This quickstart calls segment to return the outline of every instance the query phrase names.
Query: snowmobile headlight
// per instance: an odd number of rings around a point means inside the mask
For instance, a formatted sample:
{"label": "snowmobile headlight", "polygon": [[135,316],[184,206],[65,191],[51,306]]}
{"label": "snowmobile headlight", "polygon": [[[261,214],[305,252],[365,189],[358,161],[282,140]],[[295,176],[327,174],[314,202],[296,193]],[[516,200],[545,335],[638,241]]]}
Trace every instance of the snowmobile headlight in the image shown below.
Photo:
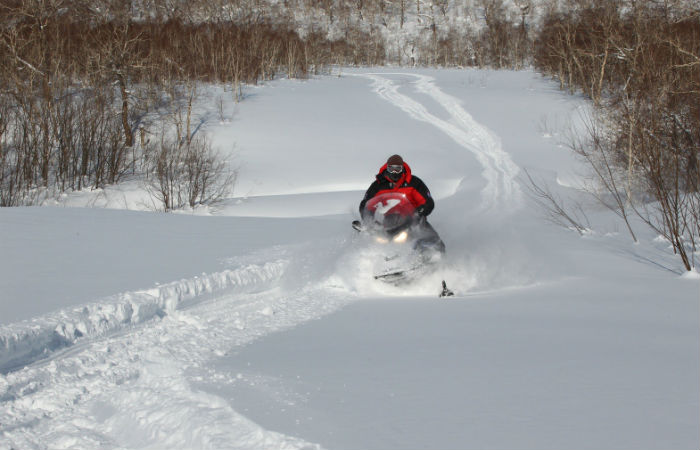
{"label": "snowmobile headlight", "polygon": [[376,242],[381,243],[383,244],[388,243],[388,239],[386,239],[386,238],[379,236],[376,237]]}
{"label": "snowmobile headlight", "polygon": [[398,243],[402,243],[406,241],[408,237],[408,233],[405,231],[403,231],[393,238],[393,241]]}

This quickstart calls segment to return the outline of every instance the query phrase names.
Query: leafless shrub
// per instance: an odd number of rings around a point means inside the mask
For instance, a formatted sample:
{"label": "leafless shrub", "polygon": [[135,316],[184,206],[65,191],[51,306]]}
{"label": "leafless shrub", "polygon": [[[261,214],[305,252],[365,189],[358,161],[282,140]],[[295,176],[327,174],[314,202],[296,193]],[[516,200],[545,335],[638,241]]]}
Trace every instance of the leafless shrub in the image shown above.
{"label": "leafless shrub", "polygon": [[529,60],[531,52],[531,41],[526,20],[531,11],[531,5],[527,2],[522,3],[520,8],[522,20],[518,23],[508,17],[504,0],[479,0],[479,4],[482,10],[486,28],[478,36],[475,45],[478,49],[477,58],[480,66],[491,66],[498,69],[503,68],[522,68]]}
{"label": "leafless shrub", "polygon": [[[645,191],[651,196],[652,202],[634,205],[636,212],[650,227],[663,236],[672,244],[674,252],[679,255],[685,267],[689,270],[694,266],[693,255],[697,249],[699,211],[697,198],[700,193],[700,184],[698,180],[697,156],[700,151],[699,141],[700,137],[695,136],[694,142],[684,142],[688,136],[685,134],[686,128],[680,124],[676,115],[670,116],[668,111],[654,109],[654,113],[638,125],[632,164],[640,172],[645,185]],[[661,121],[654,124],[653,119]]]}
{"label": "leafless shrub", "polygon": [[566,201],[552,191],[546,183],[541,180],[535,180],[527,170],[525,170],[527,181],[524,185],[527,189],[527,193],[545,213],[547,220],[557,225],[577,231],[581,236],[591,229],[591,225],[583,207],[580,203],[571,204],[567,204]]}
{"label": "leafless shrub", "polygon": [[635,214],[646,224],[669,241],[687,270],[695,266],[694,254],[697,250],[700,180],[700,9],[680,8],[673,2],[638,1],[624,6],[619,2],[606,1],[578,5],[565,13],[550,11],[536,45],[535,61],[541,70],[558,78],[562,85],[573,91],[579,89],[591,97],[599,108],[596,118],[590,122],[586,138],[572,143],[572,148],[587,161],[605,195],[597,198],[624,218],[633,237],[628,214]]}
{"label": "leafless shrub", "polygon": [[12,141],[12,134],[14,134],[14,130],[10,129],[11,124],[10,115],[11,107],[9,100],[6,96],[0,96],[0,206],[11,206],[19,204],[20,199],[23,191],[23,180],[19,162],[19,154]]}
{"label": "leafless shrub", "polygon": [[[241,85],[271,78],[280,73],[296,77],[306,76],[310,66],[319,67],[330,62],[329,53],[315,50],[330,45],[318,36],[306,43],[284,26],[261,22],[195,21],[196,10],[203,11],[203,2],[192,3],[192,7],[168,12],[163,20],[139,20],[129,2],[110,1],[32,0],[26,2],[0,1],[0,205],[13,205],[31,202],[30,193],[39,188],[56,192],[102,186],[120,181],[126,174],[142,174],[149,178],[149,153],[145,140],[143,119],[151,108],[161,108],[164,99],[182,100],[183,96],[169,91],[172,86],[184,86],[191,94],[198,81],[232,83],[237,101],[241,94]],[[180,109],[179,142],[186,142],[190,153],[195,149],[204,150],[202,174],[193,178],[204,183],[200,186],[195,183],[186,203],[211,201],[215,191],[207,177],[217,170],[205,145],[189,145],[193,132],[191,108],[193,95],[184,95],[188,108]]]}
{"label": "leafless shrub", "polygon": [[[634,194],[632,185],[631,174],[620,167],[616,160],[618,153],[614,143],[614,137],[606,131],[610,128],[604,121],[604,116],[592,115],[583,119],[586,127],[584,132],[570,133],[567,144],[571,150],[581,157],[592,171],[594,183],[582,186],[583,190],[590,194],[601,204],[616,214],[623,220],[630,235],[634,242],[639,242],[630,222],[631,206]],[[626,180],[625,175],[629,176]]]}
{"label": "leafless shrub", "polygon": [[121,122],[113,112],[114,92],[109,85],[100,89],[82,88],[68,88],[55,81],[38,92],[28,83],[16,83],[9,92],[0,93],[0,104],[4,104],[2,116],[5,132],[0,135],[0,144],[2,148],[2,181],[0,188],[3,205],[9,206],[26,203],[25,194],[29,194],[31,189],[42,188],[62,192],[69,189],[81,189],[88,186],[99,187],[120,181],[133,163],[126,150],[122,136]]}
{"label": "leafless shrub", "polygon": [[155,177],[151,184],[152,193],[166,211],[178,209],[189,206],[193,208],[199,205],[212,205],[232,193],[237,174],[212,148],[205,138],[196,138],[189,140],[178,140],[162,137],[158,148],[154,152],[153,171]]}

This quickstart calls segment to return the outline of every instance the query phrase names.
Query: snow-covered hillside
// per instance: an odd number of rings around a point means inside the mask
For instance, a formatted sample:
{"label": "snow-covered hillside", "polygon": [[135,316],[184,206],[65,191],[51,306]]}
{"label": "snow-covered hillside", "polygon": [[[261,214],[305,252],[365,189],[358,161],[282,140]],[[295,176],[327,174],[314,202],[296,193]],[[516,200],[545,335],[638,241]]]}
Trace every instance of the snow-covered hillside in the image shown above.
{"label": "snow-covered hillside", "polygon": [[[151,212],[145,188],[136,181],[102,191],[74,193],[41,208],[0,208],[0,448],[213,448],[327,448],[696,449],[700,443],[700,285],[697,276],[685,274],[665,242],[639,228],[640,243],[634,245],[611,213],[589,205],[590,231],[584,236],[548,223],[527,193],[524,170],[563,198],[579,198],[574,186],[586,171],[560,143],[586,110],[585,101],[559,92],[556,85],[531,72],[451,70],[347,69],[307,81],[280,80],[246,90],[246,100],[235,105],[232,94],[216,86],[205,87],[196,109],[200,129],[240,170],[233,197],[214,207],[173,214]],[[431,189],[437,205],[430,219],[448,247],[437,271],[406,287],[374,281],[366,263],[367,250],[349,223],[358,216],[357,205],[381,164],[398,152]],[[457,295],[438,299],[442,279]]]}

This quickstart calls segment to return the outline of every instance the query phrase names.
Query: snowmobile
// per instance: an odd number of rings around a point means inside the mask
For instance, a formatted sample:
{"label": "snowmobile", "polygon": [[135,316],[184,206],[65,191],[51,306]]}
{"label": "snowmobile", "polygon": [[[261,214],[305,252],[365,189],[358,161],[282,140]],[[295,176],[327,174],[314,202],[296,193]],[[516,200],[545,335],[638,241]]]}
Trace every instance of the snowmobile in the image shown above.
{"label": "snowmobile", "polygon": [[[432,271],[445,252],[445,245],[430,224],[416,213],[416,209],[405,194],[398,192],[390,192],[377,195],[367,202],[362,213],[363,221],[353,220],[353,228],[360,232],[380,250],[374,265],[374,279],[397,285],[409,283]],[[441,296],[453,295],[443,280],[443,290]]]}

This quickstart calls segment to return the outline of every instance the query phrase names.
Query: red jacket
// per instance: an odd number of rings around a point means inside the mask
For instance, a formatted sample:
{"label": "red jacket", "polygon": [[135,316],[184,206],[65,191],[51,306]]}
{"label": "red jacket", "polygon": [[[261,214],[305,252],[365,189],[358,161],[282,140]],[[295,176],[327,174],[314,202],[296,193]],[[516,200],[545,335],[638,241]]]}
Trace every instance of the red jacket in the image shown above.
{"label": "red jacket", "polygon": [[410,167],[404,162],[403,164],[404,170],[397,182],[390,179],[387,170],[387,164],[383,165],[376,176],[376,180],[371,184],[359,206],[361,215],[368,200],[379,194],[387,192],[397,192],[404,193],[411,202],[417,208],[422,207],[421,215],[426,216],[430,214],[434,208],[434,202],[427,187],[421,179],[412,175]]}

